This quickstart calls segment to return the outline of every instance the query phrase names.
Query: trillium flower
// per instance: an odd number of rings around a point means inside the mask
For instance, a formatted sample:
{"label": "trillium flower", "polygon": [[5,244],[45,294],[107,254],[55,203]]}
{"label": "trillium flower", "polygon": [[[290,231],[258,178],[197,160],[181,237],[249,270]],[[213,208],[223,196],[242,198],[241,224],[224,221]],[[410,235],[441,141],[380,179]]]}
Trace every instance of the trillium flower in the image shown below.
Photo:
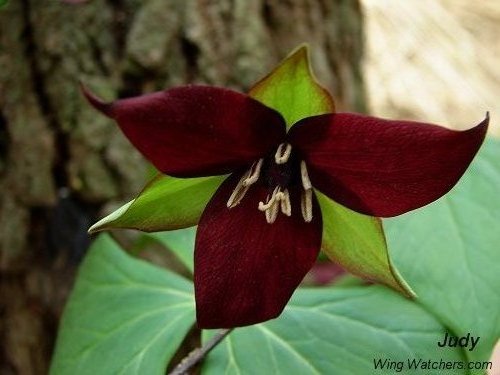
{"label": "trillium flower", "polygon": [[[489,118],[469,130],[459,131],[425,123],[386,120],[354,113],[334,113],[333,103],[327,92],[316,83],[309,69],[306,48],[297,50],[269,75],[252,88],[249,95],[223,88],[197,85],[179,87],[137,97],[106,103],[84,88],[84,93],[90,103],[103,114],[115,120],[133,145],[162,173],[171,177],[164,181],[153,181],[138,198],[92,229],[105,229],[118,220],[116,227],[134,227],[145,231],[173,229],[198,223],[194,260],[194,278],[198,327],[203,328],[233,327],[253,324],[277,317],[316,260],[321,248],[331,257],[352,272],[386,284],[408,295],[413,294],[389,261],[380,221],[374,217],[396,216],[429,204],[448,192],[462,176],[483,142]],[[125,214],[137,205],[149,205],[147,195],[163,186],[170,192],[177,183],[182,196],[175,215],[169,209],[174,203],[154,198],[154,208],[149,201],[151,221],[143,211],[141,225],[126,224]],[[198,203],[194,186],[207,184],[211,184],[202,194],[204,202]],[[178,226],[166,219],[164,227],[156,218],[168,216],[169,212],[181,221]],[[191,201],[200,208],[201,217],[192,213]],[[356,236],[364,237],[366,244],[356,243]],[[183,185],[182,179],[195,183]]]}

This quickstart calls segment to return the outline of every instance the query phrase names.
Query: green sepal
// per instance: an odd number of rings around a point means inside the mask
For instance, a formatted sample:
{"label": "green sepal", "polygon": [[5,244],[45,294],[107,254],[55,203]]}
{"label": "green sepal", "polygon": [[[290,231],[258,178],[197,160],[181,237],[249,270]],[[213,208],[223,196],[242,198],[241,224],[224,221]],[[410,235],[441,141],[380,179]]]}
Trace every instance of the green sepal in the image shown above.
{"label": "green sepal", "polygon": [[89,229],[89,233],[110,229],[123,228],[140,230],[146,232],[162,231],[186,228],[197,224],[206,205],[226,176],[218,176],[195,178],[176,178],[163,175],[159,175],[150,181],[137,197],[116,210],[96,223]]}
{"label": "green sepal", "polygon": [[249,95],[276,110],[284,117],[288,128],[298,121],[306,117],[334,112],[334,102],[329,92],[318,83],[310,67],[308,45],[302,45],[297,48],[266,76],[254,85],[249,91]]}
{"label": "green sepal", "polygon": [[380,219],[355,212],[335,202],[316,190],[316,194],[322,211],[323,219],[322,250],[328,257],[350,272],[367,280],[384,284],[400,292],[409,297],[415,297],[415,293],[404,280],[392,263],[389,254],[382,224]]}

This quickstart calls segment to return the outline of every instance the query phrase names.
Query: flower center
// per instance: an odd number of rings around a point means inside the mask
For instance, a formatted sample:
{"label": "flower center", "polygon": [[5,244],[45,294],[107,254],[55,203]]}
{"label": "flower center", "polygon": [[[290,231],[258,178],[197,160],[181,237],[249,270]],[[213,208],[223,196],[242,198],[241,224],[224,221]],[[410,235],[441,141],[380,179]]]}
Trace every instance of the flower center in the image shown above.
{"label": "flower center", "polygon": [[271,224],[275,222],[279,212],[287,216],[292,216],[292,206],[290,196],[289,188],[296,185],[301,184],[301,195],[300,204],[302,216],[305,222],[311,222],[313,217],[312,206],[312,188],[307,169],[306,164],[303,160],[299,162],[298,158],[292,151],[292,146],[287,143],[282,143],[277,148],[275,153],[265,158],[262,158],[252,164],[251,168],[243,175],[228,200],[227,207],[230,209],[238,205],[242,200],[252,185],[258,182],[264,185],[269,191],[265,201],[260,201],[257,207],[260,211],[264,212],[267,222]]}

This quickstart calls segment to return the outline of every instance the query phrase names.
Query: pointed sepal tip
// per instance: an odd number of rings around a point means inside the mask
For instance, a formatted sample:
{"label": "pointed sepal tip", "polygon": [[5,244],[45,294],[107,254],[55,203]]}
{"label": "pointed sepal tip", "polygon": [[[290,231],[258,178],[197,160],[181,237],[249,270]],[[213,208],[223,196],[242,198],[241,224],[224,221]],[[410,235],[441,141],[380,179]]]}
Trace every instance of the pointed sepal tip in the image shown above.
{"label": "pointed sepal tip", "polygon": [[96,109],[102,113],[109,117],[112,117],[112,110],[111,112],[112,103],[108,103],[104,101],[96,95],[90,91],[88,87],[81,81],[79,83],[81,92],[82,92],[88,102]]}

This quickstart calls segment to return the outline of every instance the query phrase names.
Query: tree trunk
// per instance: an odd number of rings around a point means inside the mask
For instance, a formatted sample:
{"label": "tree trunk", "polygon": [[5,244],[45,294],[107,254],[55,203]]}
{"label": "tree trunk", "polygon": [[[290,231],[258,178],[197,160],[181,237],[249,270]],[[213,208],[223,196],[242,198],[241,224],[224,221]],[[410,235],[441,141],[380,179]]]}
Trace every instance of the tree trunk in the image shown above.
{"label": "tree trunk", "polygon": [[147,1],[131,0],[12,0],[0,10],[0,292],[0,374],[43,374],[47,372],[58,322],[66,296],[72,285],[75,269],[90,242],[85,230],[107,203],[130,199],[145,183],[147,165],[110,120],[99,115],[83,100],[78,87],[79,79],[107,99],[134,95],[190,82],[204,83],[246,90],[298,44],[308,42],[311,46],[313,64],[319,78],[335,95],[339,108],[364,111],[364,99],[360,65],[362,50],[362,18],[357,0],[251,0],[151,0]]}

